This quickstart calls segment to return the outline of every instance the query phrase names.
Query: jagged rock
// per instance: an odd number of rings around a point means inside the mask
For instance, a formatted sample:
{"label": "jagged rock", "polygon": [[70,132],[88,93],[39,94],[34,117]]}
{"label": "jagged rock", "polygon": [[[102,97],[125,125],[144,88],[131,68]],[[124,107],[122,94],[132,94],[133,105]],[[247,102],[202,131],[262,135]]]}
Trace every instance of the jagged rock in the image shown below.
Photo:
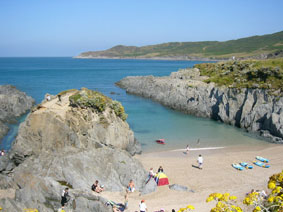
{"label": "jagged rock", "polygon": [[[116,83],[119,87],[126,89],[126,92],[152,99],[170,108],[182,111],[186,113],[202,117],[210,118],[232,125],[246,129],[247,131],[259,133],[262,129],[268,131],[270,136],[267,136],[271,142],[283,143],[283,97],[278,97],[270,95],[268,90],[260,89],[242,89],[223,87],[218,87],[213,83],[206,84],[199,74],[199,70],[195,68],[191,69],[182,70],[167,77],[139,76],[141,77],[127,77]],[[268,135],[265,133],[261,133],[262,136]]]}
{"label": "jagged rock", "polygon": [[141,195],[144,195],[150,193],[155,192],[157,188],[157,184],[155,180],[153,179],[155,178],[151,178],[144,186],[141,191]]}
{"label": "jagged rock", "polygon": [[7,133],[9,128],[6,124],[8,123],[12,123],[16,122],[16,118],[22,115],[31,109],[31,108],[35,102],[32,98],[26,95],[25,93],[18,90],[13,86],[11,85],[0,85],[0,141]]}
{"label": "jagged rock", "polygon": [[109,211],[110,209],[105,206],[105,199],[96,196],[91,190],[91,186],[95,180],[99,180],[100,183],[104,185],[106,190],[111,191],[123,191],[126,187],[131,179],[135,181],[135,186],[137,190],[141,189],[147,175],[141,163],[130,156],[139,151],[139,144],[134,140],[134,136],[127,123],[111,108],[106,105],[105,110],[98,112],[95,108],[81,105],[70,104],[69,97],[80,92],[76,90],[72,90],[68,92],[61,92],[61,102],[56,97],[48,101],[43,101],[26,119],[20,126],[17,138],[14,142],[11,150],[3,159],[3,165],[0,166],[0,173],[7,175],[9,173],[12,177],[6,178],[0,176],[0,187],[2,183],[9,182],[13,188],[17,188],[15,199],[3,203],[4,208],[8,205],[17,211],[19,206],[27,208],[36,208],[40,211],[52,211],[57,210],[60,206],[61,192],[66,186],[70,187],[70,194],[75,203],[68,205],[74,211]]}

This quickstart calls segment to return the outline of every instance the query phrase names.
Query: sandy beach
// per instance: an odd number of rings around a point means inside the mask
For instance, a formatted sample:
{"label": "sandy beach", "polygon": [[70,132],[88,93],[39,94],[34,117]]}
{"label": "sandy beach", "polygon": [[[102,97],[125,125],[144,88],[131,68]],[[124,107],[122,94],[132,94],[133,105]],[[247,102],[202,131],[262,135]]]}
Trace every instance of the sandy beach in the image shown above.
{"label": "sandy beach", "polygon": [[[168,212],[174,208],[177,211],[180,207],[185,207],[189,204],[194,206],[196,212],[208,212],[211,208],[215,206],[215,202],[206,203],[206,199],[209,194],[216,192],[224,193],[227,192],[238,197],[238,202],[242,207],[242,201],[246,193],[253,189],[262,189],[268,192],[267,185],[269,177],[273,174],[281,172],[283,168],[283,145],[269,144],[251,147],[243,146],[228,147],[220,149],[202,150],[191,151],[187,155],[185,150],[175,150],[153,153],[146,153],[135,156],[144,166],[148,171],[151,167],[156,171],[161,164],[163,166],[165,174],[168,176],[170,184],[177,184],[186,186],[195,192],[187,192],[170,190],[168,186],[159,186],[156,192],[143,196],[139,196],[139,192],[134,192],[129,195],[129,207],[127,211],[139,211],[138,205],[140,200],[144,199],[150,212],[159,210],[163,208]],[[269,159],[270,168],[262,168],[254,165],[254,169],[248,169],[241,171],[234,169],[230,164],[244,161],[251,164],[258,155]],[[116,202],[124,202],[123,193],[118,192],[116,193],[104,191],[101,195]],[[191,166],[197,164],[197,158],[199,154],[202,154],[204,161],[203,170]],[[244,205],[244,211],[249,211]]]}

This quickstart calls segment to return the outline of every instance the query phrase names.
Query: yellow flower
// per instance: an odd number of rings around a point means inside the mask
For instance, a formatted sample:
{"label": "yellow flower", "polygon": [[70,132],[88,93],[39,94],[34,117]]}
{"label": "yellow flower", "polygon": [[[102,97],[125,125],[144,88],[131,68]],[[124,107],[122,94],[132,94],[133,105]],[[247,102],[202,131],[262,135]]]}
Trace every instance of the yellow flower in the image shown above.
{"label": "yellow flower", "polygon": [[238,198],[235,196],[230,196],[229,199],[232,200],[236,200]]}
{"label": "yellow flower", "polygon": [[261,209],[258,205],[257,207],[255,207],[254,211],[261,211]]}
{"label": "yellow flower", "polygon": [[239,212],[243,212],[243,211],[240,207],[236,207],[236,211]]}
{"label": "yellow flower", "polygon": [[213,200],[214,198],[211,196],[209,196],[206,200],[206,202],[209,202]]}
{"label": "yellow flower", "polygon": [[268,185],[269,190],[270,189],[274,189],[276,186],[277,185],[273,182],[270,182]]}
{"label": "yellow flower", "polygon": [[194,206],[190,205],[188,205],[187,208],[191,210],[194,210],[196,208]]}
{"label": "yellow flower", "polygon": [[271,195],[268,199],[268,200],[269,203],[273,203],[274,201],[274,197],[272,196]]}
{"label": "yellow flower", "polygon": [[222,208],[226,205],[220,201],[220,203],[219,201],[216,205],[216,207],[221,208]]}
{"label": "yellow flower", "polygon": [[220,193],[216,193],[215,196],[216,198],[221,199],[223,195]]}

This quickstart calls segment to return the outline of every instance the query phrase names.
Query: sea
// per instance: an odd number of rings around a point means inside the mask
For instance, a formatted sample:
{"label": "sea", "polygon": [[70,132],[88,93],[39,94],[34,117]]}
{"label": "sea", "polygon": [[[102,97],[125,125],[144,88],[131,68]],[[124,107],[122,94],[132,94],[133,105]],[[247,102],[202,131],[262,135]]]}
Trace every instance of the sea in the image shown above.
{"label": "sea", "polygon": [[[127,76],[142,76],[146,75],[161,76],[166,76],[173,72],[204,62],[205,61],[190,61],[156,60],[96,59],[77,59],[69,57],[60,57],[30,58],[0,58],[0,85],[11,84],[31,96],[39,103],[43,100],[46,93],[55,95],[64,90],[75,88],[79,89],[83,87],[98,91],[122,103],[128,116],[127,120],[137,139],[141,144],[144,152],[162,151],[166,150],[183,149],[188,145],[192,148],[224,147],[242,145],[263,145],[267,143],[255,135],[238,128],[205,118],[194,117],[165,107],[154,101],[137,96],[128,94],[122,89],[116,86],[114,83]],[[16,135],[18,130],[19,124],[25,120],[26,115],[18,118],[18,123],[10,125],[11,129],[7,135],[0,144],[0,149],[9,150]],[[165,139],[166,144],[162,145],[155,142],[158,139]]]}

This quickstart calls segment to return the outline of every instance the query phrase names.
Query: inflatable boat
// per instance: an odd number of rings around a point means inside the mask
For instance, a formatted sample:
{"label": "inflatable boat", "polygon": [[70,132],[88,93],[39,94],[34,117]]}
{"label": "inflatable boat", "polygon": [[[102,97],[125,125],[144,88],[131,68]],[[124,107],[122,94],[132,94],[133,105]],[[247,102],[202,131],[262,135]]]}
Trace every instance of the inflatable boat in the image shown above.
{"label": "inflatable boat", "polygon": [[156,143],[161,144],[165,144],[165,140],[163,139],[158,139],[157,138]]}

